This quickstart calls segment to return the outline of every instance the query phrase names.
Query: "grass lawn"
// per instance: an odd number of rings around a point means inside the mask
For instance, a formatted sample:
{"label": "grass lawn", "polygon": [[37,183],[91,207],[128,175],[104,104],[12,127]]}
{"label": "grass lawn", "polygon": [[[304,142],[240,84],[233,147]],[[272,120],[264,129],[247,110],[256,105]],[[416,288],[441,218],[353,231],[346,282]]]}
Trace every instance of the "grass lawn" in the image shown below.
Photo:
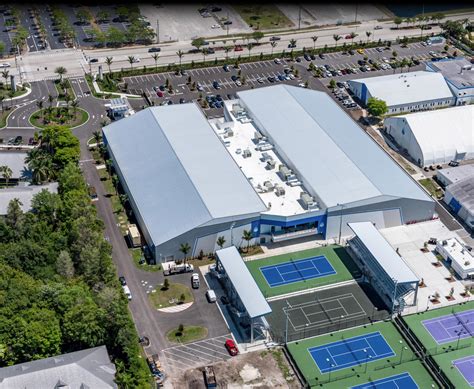
{"label": "grass lawn", "polygon": [[[464,304],[441,308],[428,311],[403,317],[404,320],[422,343],[425,347],[433,353],[436,353],[445,350],[450,346],[455,347],[458,340],[440,345],[438,345],[431,335],[426,329],[421,322],[425,320],[452,314],[452,310],[454,309],[456,313],[472,309],[474,309],[474,301],[471,301]],[[468,338],[460,339],[460,345],[471,343],[472,339]]]}
{"label": "grass lawn", "polygon": [[[11,89],[8,85],[8,87],[3,86],[1,87],[0,88],[0,96],[4,97],[5,101],[4,99],[5,104],[10,98],[9,93]],[[17,87],[17,89],[14,93],[12,97],[16,97],[21,96],[27,93],[27,89],[25,88]]]}
{"label": "grass lawn", "polygon": [[129,249],[129,251],[133,259],[133,261],[136,267],[142,270],[152,272],[156,272],[162,270],[161,266],[159,265],[149,265],[148,263],[140,264],[139,262],[143,255],[142,250],[139,248],[135,248],[133,249]]}
{"label": "grass lawn", "polygon": [[[331,246],[318,248],[285,254],[257,260],[247,261],[246,264],[250,272],[254,278],[265,297],[270,297],[306,289],[349,280],[353,278],[352,274],[358,277],[358,269],[343,247],[333,245]],[[336,274],[301,281],[279,286],[270,287],[260,270],[261,267],[287,262],[292,259],[294,260],[307,258],[324,255],[330,263],[336,272]]]}
{"label": "grass lawn", "polygon": [[[6,107],[0,112],[0,128],[2,128],[6,126],[6,120],[8,116],[11,112],[11,110],[9,109],[5,109]],[[4,139],[4,141],[7,141],[9,139]]]}
{"label": "grass lawn", "polygon": [[262,30],[280,28],[292,27],[293,23],[274,5],[270,4],[260,5],[251,5],[249,4],[245,5],[233,5],[233,7],[250,27],[256,30]]}
{"label": "grass lawn", "polygon": [[[175,283],[169,282],[169,288],[165,290],[163,289],[162,285],[157,285],[155,293],[150,293],[149,296],[150,300],[155,308],[164,308],[177,305],[180,303],[188,303],[194,301],[193,295],[189,287],[185,285],[179,283]],[[184,294],[185,300],[180,302],[180,297]]]}
{"label": "grass lawn", "polygon": [[182,333],[178,331],[178,328],[173,329],[166,334],[168,340],[175,343],[188,343],[194,341],[200,340],[206,338],[208,332],[207,328],[199,326],[185,326]]}
{"label": "grass lawn", "polygon": [[[400,353],[402,348],[407,345],[398,343],[403,339],[391,322],[380,322],[374,324],[342,331],[294,342],[288,344],[288,349],[306,380],[313,388],[320,387],[337,389],[346,388],[395,375],[408,372],[416,382],[419,388],[431,388],[434,383],[434,388],[438,387],[419,361],[414,359],[414,354],[410,348],[404,350],[403,356]],[[373,332],[380,332],[396,355],[384,358],[352,366],[331,372],[321,373],[307,349],[317,346],[321,346],[357,336],[368,334]],[[403,359],[400,365],[401,356]]]}
{"label": "grass lawn", "polygon": [[430,194],[437,198],[441,198],[443,194],[443,192],[439,186],[430,178],[426,178],[426,179],[419,180],[419,182],[424,188],[428,190]]}
{"label": "grass lawn", "polygon": [[51,115],[48,123],[45,123],[43,119],[43,115],[47,115],[46,113],[46,109],[36,111],[30,116],[29,120],[32,125],[39,128],[44,128],[49,125],[64,125],[70,127],[76,127],[81,125],[88,121],[89,115],[84,109],[78,108],[76,114],[73,119],[65,118],[62,113],[59,117],[57,116],[58,108],[53,108],[53,111]]}

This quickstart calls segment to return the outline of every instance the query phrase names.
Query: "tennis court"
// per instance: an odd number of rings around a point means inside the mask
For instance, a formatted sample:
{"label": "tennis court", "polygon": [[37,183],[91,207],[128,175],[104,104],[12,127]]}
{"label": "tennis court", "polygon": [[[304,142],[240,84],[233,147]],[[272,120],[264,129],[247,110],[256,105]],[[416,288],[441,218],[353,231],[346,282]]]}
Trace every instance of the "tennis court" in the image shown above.
{"label": "tennis court", "polygon": [[268,298],[298,291],[350,280],[360,276],[360,272],[355,264],[344,248],[336,245],[321,247],[300,251],[292,251],[280,255],[253,260],[249,260],[245,262],[249,270],[263,294]]}
{"label": "tennis court", "polygon": [[474,332],[474,309],[457,313],[453,311],[451,314],[426,320],[422,321],[422,324],[431,335],[437,344],[443,344],[454,341],[460,338],[461,339],[472,337]]}
{"label": "tennis court", "polygon": [[397,389],[401,388],[406,389],[418,389],[419,387],[408,372],[404,372],[404,373],[365,383],[360,385],[354,386],[350,389]]}
{"label": "tennis court", "polygon": [[472,355],[453,361],[453,365],[457,368],[460,373],[471,387],[474,387],[474,355]]}
{"label": "tennis court", "polygon": [[326,276],[336,274],[336,272],[325,256],[318,256],[316,257],[306,258],[282,263],[274,265],[264,266],[260,267],[260,270],[268,284],[272,288],[276,286],[279,286]]}
{"label": "tennis court", "polygon": [[377,331],[359,336],[316,347],[310,348],[308,350],[322,374],[331,371],[335,371],[358,365],[360,365],[384,358],[394,356],[395,354],[381,333]]}

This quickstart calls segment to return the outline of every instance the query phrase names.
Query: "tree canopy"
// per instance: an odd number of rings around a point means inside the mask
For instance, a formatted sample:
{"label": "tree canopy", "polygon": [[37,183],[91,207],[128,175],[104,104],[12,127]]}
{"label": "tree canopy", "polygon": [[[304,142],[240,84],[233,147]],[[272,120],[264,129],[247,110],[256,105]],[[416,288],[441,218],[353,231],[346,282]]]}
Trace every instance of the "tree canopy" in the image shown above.
{"label": "tree canopy", "polygon": [[369,97],[367,104],[367,108],[370,114],[376,117],[380,117],[386,114],[388,111],[387,105],[385,101],[372,97],[370,99]]}

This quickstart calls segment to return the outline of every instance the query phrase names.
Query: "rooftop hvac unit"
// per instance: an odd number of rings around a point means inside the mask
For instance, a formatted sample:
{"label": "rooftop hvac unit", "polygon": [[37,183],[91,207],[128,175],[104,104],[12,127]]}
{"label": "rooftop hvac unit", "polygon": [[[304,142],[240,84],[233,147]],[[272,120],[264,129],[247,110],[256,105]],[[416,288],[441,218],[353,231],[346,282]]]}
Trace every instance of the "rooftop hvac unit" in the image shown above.
{"label": "rooftop hvac unit", "polygon": [[305,208],[309,210],[309,209],[313,209],[318,207],[318,203],[314,201],[314,198],[307,193],[305,192],[301,192],[300,196],[300,200],[301,200]]}
{"label": "rooftop hvac unit", "polygon": [[254,134],[254,140],[258,142],[257,143],[263,138],[262,134],[258,131],[255,131]]}
{"label": "rooftop hvac unit", "polygon": [[277,162],[272,159],[268,159],[266,165],[267,169],[271,170],[275,168],[276,164],[276,163]]}
{"label": "rooftop hvac unit", "polygon": [[290,175],[291,177],[292,171],[284,165],[283,164],[279,166],[279,172],[285,181],[287,179]]}
{"label": "rooftop hvac unit", "polygon": [[228,127],[224,129],[224,138],[231,137],[235,134],[234,133],[232,129]]}
{"label": "rooftop hvac unit", "polygon": [[270,143],[266,143],[262,145],[257,148],[260,151],[266,151],[271,150],[273,149],[273,145],[269,144]]}
{"label": "rooftop hvac unit", "polygon": [[276,185],[274,189],[275,190],[275,194],[278,196],[286,195],[284,194],[286,193],[284,188],[280,186]]}
{"label": "rooftop hvac unit", "polygon": [[262,155],[262,160],[265,161],[274,159],[272,157],[272,156],[267,153],[268,152],[263,152]]}
{"label": "rooftop hvac unit", "polygon": [[267,181],[264,182],[263,185],[267,192],[268,192],[272,191],[275,187],[272,182],[267,180]]}
{"label": "rooftop hvac unit", "polygon": [[249,150],[248,148],[244,150],[242,156],[245,158],[251,157],[252,155],[251,150],[250,152],[250,148]]}

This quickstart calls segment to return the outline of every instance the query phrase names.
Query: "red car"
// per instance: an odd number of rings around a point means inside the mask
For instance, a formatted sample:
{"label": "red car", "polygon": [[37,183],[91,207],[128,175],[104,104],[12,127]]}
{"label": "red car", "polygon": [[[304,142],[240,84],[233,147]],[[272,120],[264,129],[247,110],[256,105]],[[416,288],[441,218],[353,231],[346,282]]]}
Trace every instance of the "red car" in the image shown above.
{"label": "red car", "polygon": [[164,96],[163,92],[159,91],[157,91],[157,96],[159,97],[163,97]]}
{"label": "red car", "polygon": [[346,34],[345,39],[352,39],[352,36],[351,35],[347,35]]}
{"label": "red car", "polygon": [[242,46],[238,45],[236,45],[234,49],[234,51],[243,51],[243,50]]}
{"label": "red car", "polygon": [[227,350],[231,356],[236,356],[239,352],[239,351],[235,343],[232,339],[227,339],[225,343],[225,346]]}

